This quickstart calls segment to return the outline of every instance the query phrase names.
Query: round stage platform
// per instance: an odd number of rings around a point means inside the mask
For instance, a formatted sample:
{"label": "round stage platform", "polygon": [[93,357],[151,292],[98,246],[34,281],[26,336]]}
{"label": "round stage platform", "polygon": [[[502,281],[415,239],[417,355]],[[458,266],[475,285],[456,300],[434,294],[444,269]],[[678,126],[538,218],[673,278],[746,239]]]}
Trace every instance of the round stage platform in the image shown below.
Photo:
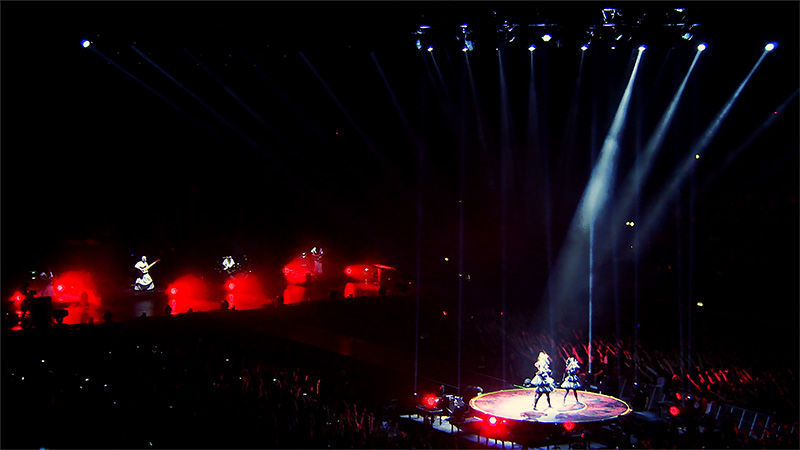
{"label": "round stage platform", "polygon": [[558,389],[550,393],[550,401],[552,406],[548,407],[547,397],[542,394],[534,410],[535,390],[523,388],[486,393],[470,400],[469,404],[478,416],[493,417],[507,421],[550,424],[559,424],[569,422],[576,423],[591,423],[612,420],[630,413],[631,409],[627,403],[614,397],[596,393],[582,391],[578,391],[578,403],[574,395],[571,391],[564,402],[565,389]]}

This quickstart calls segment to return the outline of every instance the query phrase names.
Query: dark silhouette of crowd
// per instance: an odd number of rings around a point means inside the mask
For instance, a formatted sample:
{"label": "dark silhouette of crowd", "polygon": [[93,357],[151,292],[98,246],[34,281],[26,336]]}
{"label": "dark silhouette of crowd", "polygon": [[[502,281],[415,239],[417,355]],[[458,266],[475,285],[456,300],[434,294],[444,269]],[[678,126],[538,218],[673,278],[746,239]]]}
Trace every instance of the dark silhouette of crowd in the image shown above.
{"label": "dark silhouette of crowd", "polygon": [[[409,412],[401,397],[407,386],[397,382],[394,373],[288,340],[256,334],[242,340],[242,331],[220,329],[204,333],[201,326],[179,328],[194,317],[239,314],[247,312],[219,311],[148,318],[123,323],[107,322],[76,327],[57,325],[44,329],[4,330],[2,375],[3,395],[3,448],[465,448],[479,445],[432,429],[428,424],[400,419]],[[682,407],[683,413],[644,425],[629,415],[610,425],[606,443],[621,448],[798,448],[796,373],[790,367],[782,371],[745,367],[723,352],[696,354],[692,371],[682,367],[678,350],[649,342],[632,343],[607,336],[594,336],[592,347],[592,374],[587,374],[589,347],[583,329],[558,329],[558,333],[532,332],[521,318],[508,317],[505,323],[508,350],[506,375],[522,379],[530,375],[538,351],[547,350],[552,356],[555,379],[564,371],[563,360],[571,356],[579,360],[585,387],[628,399],[636,410],[643,410],[645,390],[631,389],[633,379],[641,386],[660,386],[665,398]],[[466,317],[463,333],[464,369],[498,379],[503,374],[502,361],[498,356],[503,322],[496,315],[480,312]],[[453,320],[440,312],[434,316],[424,316],[420,339],[421,353],[434,356],[454,353]],[[723,405],[766,413],[754,426],[740,429],[738,420]],[[337,308],[335,302],[317,306],[326,318]],[[398,336],[382,336],[385,342],[399,341]],[[366,338],[367,326],[355,333]],[[715,406],[723,414],[708,414]],[[386,321],[372,325],[387,328]]]}
{"label": "dark silhouette of crowd", "polygon": [[398,401],[377,393],[389,379],[361,367],[292,342],[269,339],[245,344],[211,335],[172,337],[134,331],[120,324],[107,323],[89,327],[60,327],[7,333],[3,345],[3,448],[454,448],[453,439],[419,423],[401,421]]}

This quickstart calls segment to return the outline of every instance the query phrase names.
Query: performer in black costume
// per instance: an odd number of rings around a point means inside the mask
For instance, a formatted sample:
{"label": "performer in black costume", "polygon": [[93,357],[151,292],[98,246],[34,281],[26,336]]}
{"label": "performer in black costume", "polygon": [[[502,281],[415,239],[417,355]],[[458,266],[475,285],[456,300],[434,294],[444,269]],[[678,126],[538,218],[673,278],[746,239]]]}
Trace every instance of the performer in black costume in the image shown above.
{"label": "performer in black costume", "polygon": [[542,393],[546,395],[548,404],[548,407],[552,407],[549,394],[555,389],[554,381],[552,377],[552,371],[550,368],[550,358],[548,354],[543,351],[541,351],[535,364],[534,364],[537,369],[537,372],[532,382],[532,386],[536,388],[536,393],[534,405],[535,410]]}
{"label": "performer in black costume", "polygon": [[574,394],[577,404],[582,404],[578,399],[577,392],[582,386],[578,374],[578,370],[580,367],[575,357],[569,357],[566,362],[566,367],[564,377],[564,379],[561,384],[561,388],[565,389],[566,391],[563,401],[564,405],[566,403],[566,399],[570,390],[572,390]]}

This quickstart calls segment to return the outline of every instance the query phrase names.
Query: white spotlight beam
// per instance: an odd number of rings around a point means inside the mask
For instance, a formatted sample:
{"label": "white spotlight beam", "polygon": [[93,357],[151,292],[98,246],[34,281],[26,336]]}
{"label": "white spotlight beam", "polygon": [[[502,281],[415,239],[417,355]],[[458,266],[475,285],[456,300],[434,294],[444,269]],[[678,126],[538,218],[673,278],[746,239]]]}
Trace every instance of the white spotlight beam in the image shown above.
{"label": "white spotlight beam", "polygon": [[596,220],[599,211],[604,207],[607,200],[610,187],[616,173],[616,165],[618,158],[619,142],[625,120],[627,115],[630,98],[642,52],[640,51],[637,55],[632,73],[609,131],[605,139],[598,162],[593,169],[591,176],[578,207],[577,223],[581,228],[585,229]]}
{"label": "white spotlight beam", "polygon": [[642,155],[627,178],[622,190],[617,208],[617,217],[627,216],[637,193],[641,188],[642,181],[646,178],[652,168],[656,154],[662,145],[668,128],[671,124],[680,99],[702,51],[697,51],[693,60],[681,84],[672,99],[667,109],[662,116],[655,130],[648,141]]}
{"label": "white spotlight beam", "polygon": [[599,159],[593,170],[567,234],[566,242],[559,255],[556,270],[550,274],[551,280],[555,285],[554,291],[556,304],[566,301],[565,308],[572,308],[571,301],[582,297],[582,290],[590,286],[575,282],[584,277],[587,267],[585,263],[584,253],[587,249],[597,216],[606,204],[615,174],[619,148],[619,140],[627,114],[631,94],[643,51],[639,51],[629,80],[610,128],[603,145]]}

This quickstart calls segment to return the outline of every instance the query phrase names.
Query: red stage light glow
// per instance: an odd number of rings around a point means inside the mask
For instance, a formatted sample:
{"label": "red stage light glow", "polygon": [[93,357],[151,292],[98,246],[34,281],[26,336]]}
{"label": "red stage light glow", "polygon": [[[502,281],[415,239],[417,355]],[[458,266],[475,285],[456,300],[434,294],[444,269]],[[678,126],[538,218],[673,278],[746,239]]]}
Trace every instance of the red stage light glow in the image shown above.
{"label": "red stage light glow", "polygon": [[575,425],[572,421],[568,421],[563,424],[564,428],[568,431],[572,431],[574,429]]}
{"label": "red stage light glow", "polygon": [[353,271],[351,267],[347,267],[345,270],[345,274],[347,275],[351,275]]}
{"label": "red stage light glow", "polygon": [[15,301],[20,302],[24,299],[24,297],[21,293],[17,292],[16,292],[13,297],[12,299]]}
{"label": "red stage light glow", "polygon": [[[231,308],[234,306],[233,292],[235,292],[236,310],[255,309],[263,308],[268,301],[264,293],[263,287],[257,276],[249,272],[247,273],[239,273],[226,283],[226,287],[229,291],[227,299]],[[219,307],[219,302],[216,306]]]}
{"label": "red stage light glow", "polygon": [[680,413],[680,409],[676,406],[671,406],[669,409],[669,411],[670,415],[675,416],[676,416]]}
{"label": "red stage light glow", "polygon": [[[63,323],[70,325],[90,322],[90,320],[99,321],[102,315],[101,310],[102,302],[91,274],[87,272],[77,271],[68,271],[54,278],[52,285],[56,287],[51,290],[55,308],[68,310],[68,315],[64,318]],[[43,291],[36,294],[43,295]]]}
{"label": "red stage light glow", "polygon": [[423,398],[423,404],[428,408],[432,409],[436,407],[438,400],[436,396],[432,395],[428,395]]}
{"label": "red stage light glow", "polygon": [[498,420],[496,417],[492,416],[490,418],[489,416],[488,423],[492,426],[496,426],[498,422]]}
{"label": "red stage light glow", "polygon": [[168,286],[167,291],[170,295],[170,305],[172,309],[172,314],[185,313],[191,308],[194,311],[207,311],[219,309],[219,302],[209,300],[209,294],[206,282],[202,279],[193,275],[184,275],[176,280]]}
{"label": "red stage light glow", "polygon": [[448,314],[446,310],[443,310],[443,315],[445,316],[449,315]]}
{"label": "red stage light glow", "polygon": [[682,396],[681,398],[681,393],[679,392],[677,393],[676,394],[676,398],[677,400],[681,400]]}

